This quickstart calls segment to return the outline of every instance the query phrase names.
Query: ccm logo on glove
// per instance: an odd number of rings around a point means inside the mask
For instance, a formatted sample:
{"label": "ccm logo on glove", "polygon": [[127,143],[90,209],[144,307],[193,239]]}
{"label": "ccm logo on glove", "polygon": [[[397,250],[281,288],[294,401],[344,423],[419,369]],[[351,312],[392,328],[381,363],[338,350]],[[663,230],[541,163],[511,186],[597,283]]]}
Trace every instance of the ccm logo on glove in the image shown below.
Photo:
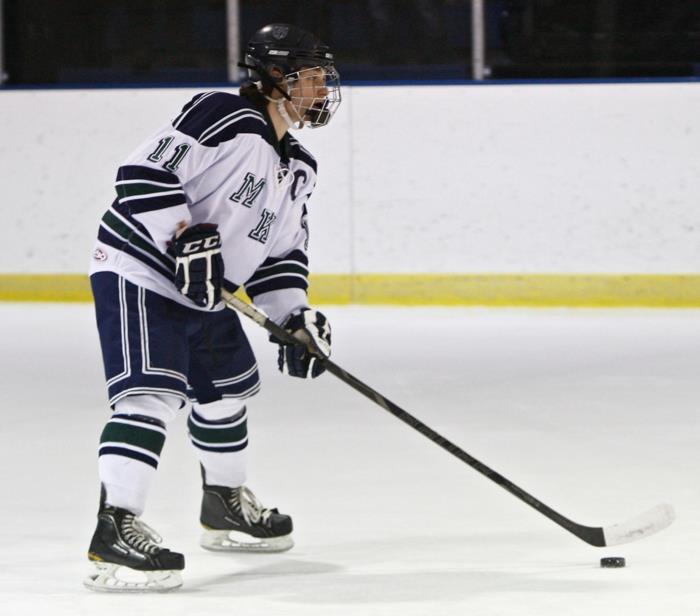
{"label": "ccm logo on glove", "polygon": [[201,223],[188,228],[181,228],[176,234],[171,244],[176,263],[175,283],[180,292],[198,306],[211,310],[221,299],[221,290],[223,281],[224,267],[223,259],[221,255],[221,242],[220,235],[215,224]]}
{"label": "ccm logo on glove", "polygon": [[221,244],[218,232],[214,235],[201,239],[185,243],[182,247],[182,255],[188,255],[195,252],[199,252],[216,248],[219,248]]}

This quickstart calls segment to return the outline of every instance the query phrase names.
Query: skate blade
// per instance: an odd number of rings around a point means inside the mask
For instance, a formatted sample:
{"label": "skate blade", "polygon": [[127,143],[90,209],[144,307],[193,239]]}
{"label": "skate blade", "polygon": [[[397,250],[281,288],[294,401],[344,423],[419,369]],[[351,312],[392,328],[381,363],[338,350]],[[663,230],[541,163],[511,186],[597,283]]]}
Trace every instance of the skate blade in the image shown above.
{"label": "skate blade", "polygon": [[257,538],[238,531],[216,530],[205,530],[200,540],[200,545],[207,550],[217,551],[263,553],[283,552],[292,548],[294,544],[291,534],[278,537],[273,537]]}
{"label": "skate blade", "polygon": [[145,571],[140,571],[116,564],[103,562],[92,562],[94,571],[85,578],[83,582],[85,587],[91,590],[99,592],[130,593],[169,592],[182,586],[182,578],[179,571],[175,570]]}

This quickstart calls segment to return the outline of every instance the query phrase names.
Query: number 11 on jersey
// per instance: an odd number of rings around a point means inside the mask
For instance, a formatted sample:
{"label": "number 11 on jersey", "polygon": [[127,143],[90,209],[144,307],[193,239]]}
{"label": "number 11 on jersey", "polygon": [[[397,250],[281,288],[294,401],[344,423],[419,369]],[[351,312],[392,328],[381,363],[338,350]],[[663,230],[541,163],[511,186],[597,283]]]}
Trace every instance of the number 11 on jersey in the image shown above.
{"label": "number 11 on jersey", "polygon": [[[175,172],[186,155],[191,148],[189,144],[184,143],[177,145],[172,156],[163,166],[167,171]],[[160,162],[174,140],[174,137],[168,136],[160,140],[156,149],[146,158],[153,163]]]}

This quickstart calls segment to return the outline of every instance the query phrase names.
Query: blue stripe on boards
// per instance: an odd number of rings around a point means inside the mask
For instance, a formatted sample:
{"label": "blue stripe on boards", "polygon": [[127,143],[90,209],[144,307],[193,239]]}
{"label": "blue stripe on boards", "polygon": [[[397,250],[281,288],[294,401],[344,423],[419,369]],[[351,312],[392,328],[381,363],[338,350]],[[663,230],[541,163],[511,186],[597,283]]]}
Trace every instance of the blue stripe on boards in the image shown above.
{"label": "blue stripe on boards", "polygon": [[228,89],[237,92],[239,86],[238,82],[213,81],[209,82],[201,81],[188,81],[176,82],[164,81],[162,82],[145,82],[141,83],[129,82],[79,83],[45,84],[40,83],[9,85],[0,85],[0,90],[115,90],[167,89],[191,89],[216,88],[220,91]]}
{"label": "blue stripe on boards", "polygon": [[459,78],[451,79],[407,79],[385,80],[359,79],[343,80],[343,86],[368,88],[377,87],[394,87],[417,86],[425,87],[434,86],[470,86],[481,87],[485,86],[532,85],[556,85],[599,84],[603,85],[612,84],[624,85],[633,84],[651,84],[700,83],[700,77],[689,77],[672,77],[586,78],[557,78],[523,79],[476,80]]}
{"label": "blue stripe on boards", "polygon": [[[419,86],[470,86],[533,85],[610,84],[663,84],[700,83],[700,77],[693,76],[683,77],[637,77],[534,79],[511,79],[478,81],[469,79],[411,79],[389,80],[365,79],[343,79],[342,87],[388,87]],[[218,88],[218,91],[229,90],[233,93],[238,91],[239,82],[198,82],[185,81],[181,82],[151,82],[135,83],[125,82],[44,84],[40,83],[20,84],[0,84],[0,91],[25,91],[100,90],[182,89]]]}

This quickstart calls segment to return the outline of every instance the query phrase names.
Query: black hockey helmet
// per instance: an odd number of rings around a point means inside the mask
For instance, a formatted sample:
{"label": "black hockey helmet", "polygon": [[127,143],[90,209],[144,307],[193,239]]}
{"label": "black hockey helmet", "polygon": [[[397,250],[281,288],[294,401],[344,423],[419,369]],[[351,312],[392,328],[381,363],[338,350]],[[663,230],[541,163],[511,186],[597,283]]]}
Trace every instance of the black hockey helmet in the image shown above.
{"label": "black hockey helmet", "polygon": [[252,81],[265,80],[262,71],[268,74],[271,67],[278,67],[286,74],[308,67],[320,66],[327,68],[334,66],[334,57],[329,47],[320,41],[315,35],[296,26],[288,24],[277,23],[268,25],[259,30],[252,36],[245,49],[245,63]]}
{"label": "black hockey helmet", "polygon": [[[341,102],[339,77],[330,48],[311,33],[293,25],[277,23],[268,25],[257,31],[251,38],[246,47],[244,61],[238,65],[247,69],[249,77],[267,97],[273,89],[281,92],[286,100],[292,105],[294,117],[290,119],[283,104],[278,108],[290,126],[315,128],[327,125]],[[320,68],[324,70],[326,95],[310,100],[294,94],[294,84],[300,81],[306,72]]]}

